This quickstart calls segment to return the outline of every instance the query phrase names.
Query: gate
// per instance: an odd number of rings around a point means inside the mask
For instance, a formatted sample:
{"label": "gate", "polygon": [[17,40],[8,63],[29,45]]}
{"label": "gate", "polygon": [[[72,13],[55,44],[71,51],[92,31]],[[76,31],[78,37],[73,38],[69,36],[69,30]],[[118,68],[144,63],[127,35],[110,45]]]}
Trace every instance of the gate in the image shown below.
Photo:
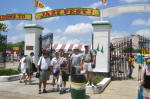
{"label": "gate", "polygon": [[127,79],[128,73],[128,59],[132,54],[132,40],[130,39],[124,39],[123,41],[112,44],[111,42],[110,49],[110,75],[112,79],[113,80],[123,80]]}
{"label": "gate", "polygon": [[44,36],[40,36],[39,41],[40,41],[39,45],[40,43],[39,50],[39,56],[43,55],[42,54],[42,50],[50,51],[51,54],[52,52],[53,38],[53,33],[50,33]]}
{"label": "gate", "polygon": [[7,36],[5,35],[0,34],[0,69],[5,69],[6,65],[6,55],[7,57],[6,53],[7,41]]}

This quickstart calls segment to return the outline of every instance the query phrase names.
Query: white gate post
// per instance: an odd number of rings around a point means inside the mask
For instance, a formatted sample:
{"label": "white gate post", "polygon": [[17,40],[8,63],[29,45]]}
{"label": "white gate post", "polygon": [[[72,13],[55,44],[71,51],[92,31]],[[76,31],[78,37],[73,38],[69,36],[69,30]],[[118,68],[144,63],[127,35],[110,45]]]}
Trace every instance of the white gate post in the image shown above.
{"label": "white gate post", "polygon": [[110,22],[106,21],[96,21],[92,23],[93,29],[93,46],[94,44],[93,48],[97,50],[99,44],[99,50],[101,50],[97,52],[96,61],[96,69],[95,67],[94,72],[104,73],[104,74],[108,75],[110,71],[109,61],[110,57],[110,48],[109,50],[110,42],[110,30],[112,26]]}
{"label": "white gate post", "polygon": [[41,34],[42,36],[42,31],[44,28],[39,25],[35,24],[31,24],[24,26],[25,32],[25,55],[30,55],[31,52],[34,52],[34,61],[37,66],[38,59],[39,57],[38,58],[39,52],[39,38]]}

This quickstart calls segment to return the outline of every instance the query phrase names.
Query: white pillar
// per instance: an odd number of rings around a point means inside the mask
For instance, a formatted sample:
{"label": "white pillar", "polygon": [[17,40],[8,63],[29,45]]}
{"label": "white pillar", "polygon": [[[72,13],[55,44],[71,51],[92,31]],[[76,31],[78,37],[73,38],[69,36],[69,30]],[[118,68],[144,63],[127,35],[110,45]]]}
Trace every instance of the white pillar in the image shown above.
{"label": "white pillar", "polygon": [[25,55],[30,55],[31,52],[34,52],[34,63],[37,64],[38,60],[39,56],[38,58],[39,52],[39,38],[41,34],[42,36],[42,31],[44,28],[39,25],[35,24],[31,24],[24,26],[25,32]]}
{"label": "white pillar", "polygon": [[[96,61],[96,69],[95,67],[94,72],[98,72],[106,74],[109,74],[110,70],[109,67],[111,66],[109,66],[110,50],[109,48],[110,44],[110,30],[112,26],[108,21],[96,21],[92,23],[93,29],[93,36],[94,34],[93,41],[94,49],[98,50],[97,49],[99,43],[99,50],[101,51],[97,52]],[[101,50],[103,46],[103,51],[104,51],[102,54]]]}

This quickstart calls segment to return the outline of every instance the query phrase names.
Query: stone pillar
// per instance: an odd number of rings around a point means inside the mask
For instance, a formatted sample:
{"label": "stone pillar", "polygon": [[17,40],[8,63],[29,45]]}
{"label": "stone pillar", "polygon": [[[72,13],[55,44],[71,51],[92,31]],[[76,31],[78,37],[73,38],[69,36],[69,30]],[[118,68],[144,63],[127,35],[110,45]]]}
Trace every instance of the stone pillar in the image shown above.
{"label": "stone pillar", "polygon": [[[99,51],[97,52],[96,61],[96,69],[95,67],[94,72],[103,73],[107,75],[109,74],[110,70],[109,62],[110,56],[110,48],[109,50],[110,42],[110,30],[112,26],[108,21],[96,21],[92,23],[93,29],[93,48],[97,50],[99,44]],[[102,50],[103,48],[103,52],[101,52]]]}
{"label": "stone pillar", "polygon": [[30,55],[31,52],[34,52],[34,62],[37,66],[37,64],[39,57],[38,58],[39,52],[39,38],[41,34],[42,36],[42,31],[44,28],[39,25],[35,24],[31,24],[24,26],[25,32],[25,55]]}

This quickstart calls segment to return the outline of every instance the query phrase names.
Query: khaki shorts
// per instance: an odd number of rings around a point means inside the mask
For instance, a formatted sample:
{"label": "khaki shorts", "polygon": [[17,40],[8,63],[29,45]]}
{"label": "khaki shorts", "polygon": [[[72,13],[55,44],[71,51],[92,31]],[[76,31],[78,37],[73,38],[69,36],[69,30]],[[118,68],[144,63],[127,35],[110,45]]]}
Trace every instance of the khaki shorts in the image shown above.
{"label": "khaki shorts", "polygon": [[150,89],[144,88],[143,89],[143,96],[146,97],[150,98]]}
{"label": "khaki shorts", "polygon": [[40,82],[46,81],[49,80],[50,74],[49,70],[43,70],[41,71],[40,72],[40,77],[39,78]]}
{"label": "khaki shorts", "polygon": [[93,71],[91,62],[88,63],[84,62],[83,69],[85,71],[91,71],[92,72]]}
{"label": "khaki shorts", "polygon": [[26,72],[28,76],[32,76],[33,74],[33,70],[30,68],[26,68]]}

